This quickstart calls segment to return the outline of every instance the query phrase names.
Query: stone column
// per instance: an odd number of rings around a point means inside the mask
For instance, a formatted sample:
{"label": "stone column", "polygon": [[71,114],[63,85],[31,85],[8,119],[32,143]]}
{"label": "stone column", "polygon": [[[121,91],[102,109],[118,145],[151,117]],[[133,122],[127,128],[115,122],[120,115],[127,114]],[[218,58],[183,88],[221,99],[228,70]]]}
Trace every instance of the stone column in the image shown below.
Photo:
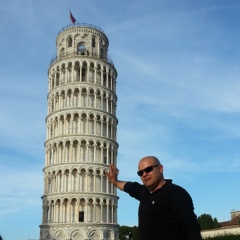
{"label": "stone column", "polygon": [[86,66],[87,70],[86,75],[86,82],[91,82],[89,78],[89,70],[90,66]]}
{"label": "stone column", "polygon": [[70,200],[68,200],[67,205],[67,217],[66,215],[67,219],[66,222],[69,223],[70,222],[70,218],[71,214],[70,216],[71,212],[71,208],[70,210],[71,206],[71,204]]}
{"label": "stone column", "polygon": [[107,212],[106,215],[107,215],[106,222],[109,223],[109,203],[106,203]]}
{"label": "stone column", "polygon": [[82,66],[80,62],[79,68],[79,72],[80,76],[79,77],[81,83],[82,81]]}
{"label": "stone column", "polygon": [[101,72],[101,80],[100,78],[101,82],[101,86],[103,86],[103,68],[102,66],[100,70]]}
{"label": "stone column", "polygon": [[95,66],[94,71],[94,81],[95,85],[97,82],[96,78],[97,74],[97,68]]}

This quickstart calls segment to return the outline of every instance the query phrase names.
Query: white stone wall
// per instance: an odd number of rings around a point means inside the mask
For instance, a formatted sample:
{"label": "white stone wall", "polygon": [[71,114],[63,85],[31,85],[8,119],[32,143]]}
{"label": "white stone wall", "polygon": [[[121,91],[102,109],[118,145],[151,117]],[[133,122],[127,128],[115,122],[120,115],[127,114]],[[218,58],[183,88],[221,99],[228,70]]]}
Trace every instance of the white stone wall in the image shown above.
{"label": "white stone wall", "polygon": [[207,230],[201,231],[202,238],[204,239],[209,237],[222,236],[230,234],[239,235],[240,235],[240,226],[235,226],[237,227],[220,228],[220,229]]}

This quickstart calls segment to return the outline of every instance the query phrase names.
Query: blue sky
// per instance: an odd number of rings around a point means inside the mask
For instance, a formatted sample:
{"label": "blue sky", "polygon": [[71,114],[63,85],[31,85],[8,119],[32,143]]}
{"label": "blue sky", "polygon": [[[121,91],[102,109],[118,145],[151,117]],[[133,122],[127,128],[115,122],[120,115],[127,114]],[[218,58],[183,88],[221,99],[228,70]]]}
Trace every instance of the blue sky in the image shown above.
{"label": "blue sky", "polygon": [[[231,209],[240,210],[240,193],[238,186],[240,179],[240,63],[240,2],[236,0],[203,0],[199,1],[183,0],[147,0],[116,1],[112,0],[68,0],[42,1],[24,0],[1,1],[0,10],[1,33],[0,42],[1,49],[0,54],[0,165],[1,172],[0,191],[0,233],[5,240],[13,240],[38,239],[41,220],[41,198],[43,191],[44,143],[46,130],[45,121],[47,110],[47,72],[50,61],[56,52],[55,40],[60,29],[69,24],[69,6],[77,22],[94,24],[103,29],[110,41],[109,52],[118,72],[117,87],[118,100],[117,115],[119,121],[118,128],[118,140],[119,146],[118,157],[119,179],[124,180],[139,181],[136,171],[139,159],[147,155],[155,155],[163,162],[165,178],[172,178],[173,182],[185,188],[192,196],[195,207],[195,212],[198,216],[204,213],[210,214],[220,221],[229,221]],[[119,191],[118,221],[120,225],[137,226],[137,214],[138,202]]]}

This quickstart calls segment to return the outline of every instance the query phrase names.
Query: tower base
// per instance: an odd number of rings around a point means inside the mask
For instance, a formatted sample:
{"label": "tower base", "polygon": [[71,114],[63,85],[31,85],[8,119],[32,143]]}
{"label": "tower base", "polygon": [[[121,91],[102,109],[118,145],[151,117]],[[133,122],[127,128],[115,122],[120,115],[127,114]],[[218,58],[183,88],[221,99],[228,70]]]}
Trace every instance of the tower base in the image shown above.
{"label": "tower base", "polygon": [[79,226],[81,224],[61,224],[57,223],[59,224],[54,224],[40,225],[41,230],[40,231],[40,240],[118,240],[119,238],[119,225],[113,224],[95,224],[91,223],[91,227],[89,224],[84,224],[84,223]]}

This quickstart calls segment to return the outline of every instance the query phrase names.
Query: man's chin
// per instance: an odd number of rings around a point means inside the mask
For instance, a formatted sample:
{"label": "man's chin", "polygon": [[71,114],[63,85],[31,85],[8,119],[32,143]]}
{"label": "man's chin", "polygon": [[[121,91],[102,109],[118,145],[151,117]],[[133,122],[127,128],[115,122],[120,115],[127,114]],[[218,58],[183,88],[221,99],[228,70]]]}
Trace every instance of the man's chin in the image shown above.
{"label": "man's chin", "polygon": [[144,185],[149,189],[153,188],[152,187],[152,184],[149,182],[144,182]]}

